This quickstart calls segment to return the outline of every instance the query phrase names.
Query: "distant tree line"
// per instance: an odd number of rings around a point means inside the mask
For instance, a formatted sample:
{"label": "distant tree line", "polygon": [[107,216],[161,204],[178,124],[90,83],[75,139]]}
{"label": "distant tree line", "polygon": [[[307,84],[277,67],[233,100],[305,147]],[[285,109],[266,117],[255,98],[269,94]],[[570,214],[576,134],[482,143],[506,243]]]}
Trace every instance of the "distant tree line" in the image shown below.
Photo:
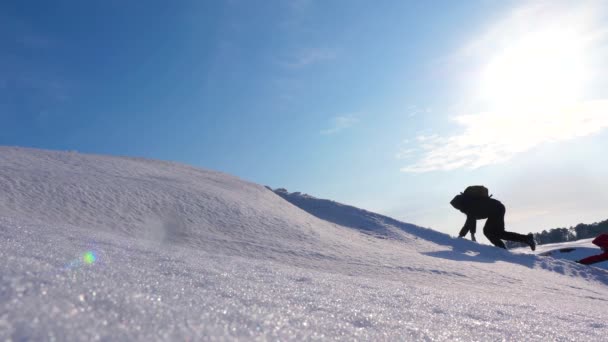
{"label": "distant tree line", "polygon": [[[538,245],[574,241],[584,239],[593,238],[603,233],[608,233],[608,220],[603,221],[590,224],[583,224],[581,223],[573,227],[567,228],[556,228],[548,230],[544,230],[539,233],[534,233],[534,238]],[[515,242],[505,241],[507,248],[512,248],[521,247],[525,245]]]}

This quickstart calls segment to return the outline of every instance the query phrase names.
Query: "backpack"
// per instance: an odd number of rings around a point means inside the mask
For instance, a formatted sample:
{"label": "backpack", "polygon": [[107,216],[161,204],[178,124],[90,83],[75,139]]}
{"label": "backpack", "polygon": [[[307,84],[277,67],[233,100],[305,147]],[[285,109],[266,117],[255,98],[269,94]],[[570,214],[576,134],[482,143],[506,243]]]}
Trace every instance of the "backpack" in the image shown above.
{"label": "backpack", "polygon": [[472,186],[468,186],[463,193],[464,194],[468,196],[474,197],[487,198],[491,197],[488,190],[485,186],[481,185],[474,185]]}

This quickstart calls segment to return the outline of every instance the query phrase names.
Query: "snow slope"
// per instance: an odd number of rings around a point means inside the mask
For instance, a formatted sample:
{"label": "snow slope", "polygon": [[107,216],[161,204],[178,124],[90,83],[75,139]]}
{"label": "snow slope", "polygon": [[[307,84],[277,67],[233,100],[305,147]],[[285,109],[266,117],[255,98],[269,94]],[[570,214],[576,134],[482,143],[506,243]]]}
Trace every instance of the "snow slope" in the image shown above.
{"label": "snow slope", "polygon": [[[592,243],[594,237],[589,239],[584,239],[576,241],[567,242],[542,245],[538,246],[534,254],[542,256],[548,256],[555,258],[573,261],[577,261],[589,256],[600,254],[602,253],[601,249]],[[608,261],[597,263],[591,266],[608,270]],[[522,248],[518,248],[513,251],[526,253],[529,252]]]}
{"label": "snow slope", "polygon": [[552,258],[513,253],[459,239],[349,206],[308,198],[313,207],[302,210],[269,189],[228,175],[167,162],[6,147],[0,147],[0,262],[0,340],[279,340],[300,339],[431,340],[604,340],[608,329],[608,272]]}

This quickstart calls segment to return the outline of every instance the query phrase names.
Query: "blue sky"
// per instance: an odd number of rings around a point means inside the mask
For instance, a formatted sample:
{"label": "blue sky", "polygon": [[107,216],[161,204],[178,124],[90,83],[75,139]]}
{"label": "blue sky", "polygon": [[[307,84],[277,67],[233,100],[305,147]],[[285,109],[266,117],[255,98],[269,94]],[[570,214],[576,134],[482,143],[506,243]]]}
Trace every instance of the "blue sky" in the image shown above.
{"label": "blue sky", "polygon": [[507,228],[525,232],[608,219],[608,164],[604,155],[608,140],[608,67],[608,27],[606,5],[600,1],[340,1],[232,1],[27,1],[0,3],[0,144],[171,160],[226,172],[257,183],[300,191],[377,211],[410,222],[455,234],[465,219],[447,204],[453,195],[469,184],[485,184],[507,207]]}

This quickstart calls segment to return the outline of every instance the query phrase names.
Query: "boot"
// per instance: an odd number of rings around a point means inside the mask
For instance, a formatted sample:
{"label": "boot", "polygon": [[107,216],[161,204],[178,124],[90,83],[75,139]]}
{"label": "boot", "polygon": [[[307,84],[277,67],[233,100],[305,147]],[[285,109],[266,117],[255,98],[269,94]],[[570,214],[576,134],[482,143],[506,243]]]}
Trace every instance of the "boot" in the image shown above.
{"label": "boot", "polygon": [[530,247],[532,251],[535,251],[536,247],[536,242],[535,244],[534,238],[532,233],[529,233],[527,236],[527,243]]}

